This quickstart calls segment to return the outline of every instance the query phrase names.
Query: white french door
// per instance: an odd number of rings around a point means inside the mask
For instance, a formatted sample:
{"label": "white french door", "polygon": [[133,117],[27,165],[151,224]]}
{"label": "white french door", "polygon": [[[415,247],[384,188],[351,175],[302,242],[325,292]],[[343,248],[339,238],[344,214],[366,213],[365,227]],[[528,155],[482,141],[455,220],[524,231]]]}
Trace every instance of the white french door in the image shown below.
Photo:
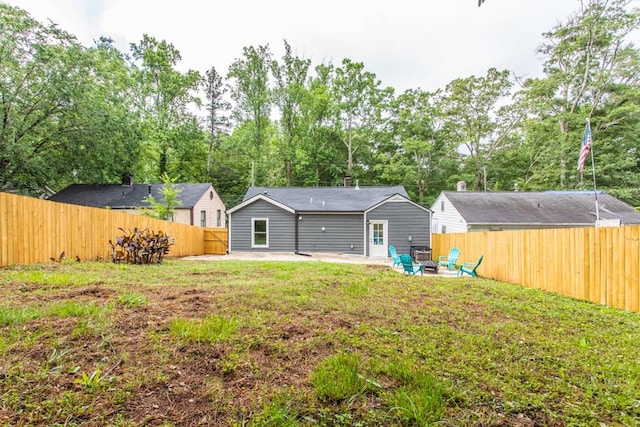
{"label": "white french door", "polygon": [[387,220],[376,220],[370,221],[369,228],[369,235],[370,251],[369,256],[374,257],[387,257],[388,250],[387,233]]}

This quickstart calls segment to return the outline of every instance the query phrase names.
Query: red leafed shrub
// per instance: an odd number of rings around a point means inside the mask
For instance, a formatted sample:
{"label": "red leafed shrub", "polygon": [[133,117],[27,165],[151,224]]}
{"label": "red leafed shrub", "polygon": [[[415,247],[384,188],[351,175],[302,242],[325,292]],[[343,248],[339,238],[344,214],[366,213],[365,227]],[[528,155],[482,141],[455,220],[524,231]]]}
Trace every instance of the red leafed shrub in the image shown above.
{"label": "red leafed shrub", "polygon": [[155,233],[150,229],[139,230],[137,227],[132,231],[123,228],[119,228],[123,233],[122,237],[117,235],[115,245],[110,239],[109,242],[112,252],[112,259],[114,263],[143,264],[161,263],[164,257],[175,242],[173,237],[160,231]]}

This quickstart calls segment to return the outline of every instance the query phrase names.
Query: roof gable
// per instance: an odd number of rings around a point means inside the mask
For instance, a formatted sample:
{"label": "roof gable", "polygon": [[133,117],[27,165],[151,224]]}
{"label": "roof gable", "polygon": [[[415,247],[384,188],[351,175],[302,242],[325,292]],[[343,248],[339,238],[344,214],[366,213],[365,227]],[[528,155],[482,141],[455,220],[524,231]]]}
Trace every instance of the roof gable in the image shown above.
{"label": "roof gable", "polygon": [[367,213],[376,209],[380,206],[386,203],[395,203],[399,202],[404,203],[409,203],[427,212],[431,212],[431,210],[418,204],[403,196],[399,194],[396,194],[368,208],[366,211]]}
{"label": "roof gable", "polygon": [[[163,199],[162,191],[164,184],[157,184],[107,185],[73,184],[53,195],[48,200],[64,203],[104,208],[108,207],[118,209],[146,207],[152,206],[143,200],[151,195],[158,201]],[[180,208],[192,208],[208,191],[214,191],[211,184],[180,184],[173,184],[180,192],[177,198]]]}
{"label": "roof gable", "polygon": [[[448,191],[442,193],[451,203],[469,225],[543,224],[552,225],[594,225],[596,218],[594,196],[594,191],[557,191],[535,192],[462,192]],[[634,211],[633,207],[603,192],[598,192],[599,212],[601,219],[621,219],[622,224],[640,224],[640,214]]]}
{"label": "roof gable", "polygon": [[241,204],[229,211],[233,212],[247,205],[259,194],[265,200],[269,200],[287,207],[296,212],[313,212],[318,213],[341,212],[363,212],[395,195],[399,195],[410,200],[403,186],[377,186],[373,187],[250,187],[245,195]]}
{"label": "roof gable", "polygon": [[294,213],[295,211],[290,207],[285,205],[262,194],[256,194],[256,195],[246,200],[235,206],[227,211],[228,214],[231,214],[258,200],[262,200],[267,202],[289,212]]}

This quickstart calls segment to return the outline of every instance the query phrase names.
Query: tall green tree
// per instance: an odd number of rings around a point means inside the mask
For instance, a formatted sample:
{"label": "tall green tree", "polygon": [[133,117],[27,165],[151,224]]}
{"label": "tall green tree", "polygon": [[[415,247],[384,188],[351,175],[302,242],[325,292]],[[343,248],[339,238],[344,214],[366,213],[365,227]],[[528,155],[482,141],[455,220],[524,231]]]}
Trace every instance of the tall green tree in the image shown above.
{"label": "tall green tree", "polygon": [[[176,130],[183,126],[189,127],[194,116],[189,108],[197,106],[200,102],[195,93],[198,88],[201,77],[197,71],[190,70],[185,73],[181,73],[175,68],[181,59],[180,52],[170,43],[164,40],[158,40],[151,36],[145,34],[140,42],[131,44],[132,57],[139,62],[138,74],[141,92],[140,109],[144,112],[146,153],[156,156],[155,166],[146,158],[147,169],[143,171],[143,180],[156,180],[170,169],[168,164],[173,160],[171,156],[177,143],[176,136],[184,136],[190,134]],[[186,142],[196,145],[202,143],[201,137]]]}
{"label": "tall green tree", "polygon": [[333,97],[336,107],[337,125],[343,133],[343,142],[347,151],[346,173],[351,176],[354,163],[354,154],[359,150],[365,150],[373,148],[372,133],[381,122],[381,115],[382,109],[393,94],[393,90],[389,88],[383,89],[375,74],[365,70],[363,63],[354,62],[346,58],[342,62],[341,67],[336,68],[336,75],[333,84]]}
{"label": "tall green tree", "polygon": [[285,170],[286,185],[290,186],[292,182],[293,166],[297,159],[297,155],[302,137],[301,114],[302,105],[308,95],[306,85],[311,61],[307,59],[302,59],[292,54],[290,44],[284,40],[285,53],[280,64],[276,61],[272,61],[272,71],[275,81],[275,86],[273,90],[273,100],[279,111],[280,115],[279,127],[280,131],[279,153],[284,162]]}
{"label": "tall green tree", "polygon": [[266,183],[267,171],[266,161],[267,157],[267,146],[270,130],[271,101],[269,83],[269,75],[271,60],[271,53],[268,45],[255,47],[251,46],[243,48],[243,56],[232,63],[227,77],[231,80],[231,98],[235,103],[233,114],[236,124],[249,126],[249,132],[244,134],[247,139],[242,143],[246,145],[245,153],[253,159],[253,170],[252,175],[253,183],[259,185]]}
{"label": "tall green tree", "polygon": [[[131,69],[124,54],[115,48],[111,39],[102,38],[97,41],[96,45],[86,50],[92,71],[91,82],[87,87],[82,97],[77,101],[75,118],[83,124],[80,128],[69,136],[68,143],[69,155],[61,167],[73,172],[73,182],[97,184],[119,182],[123,175],[135,171],[134,165],[140,157],[141,131],[141,118],[138,111],[131,109],[136,100],[135,93],[130,89],[136,86]],[[67,177],[61,184],[69,184]]]}
{"label": "tall green tree", "polygon": [[466,168],[474,178],[474,187],[476,191],[486,190],[485,185],[488,160],[496,149],[500,148],[514,126],[516,119],[506,114],[506,110],[499,105],[510,95],[512,83],[509,79],[509,72],[505,70],[501,71],[491,67],[483,77],[474,76],[454,80],[447,85],[444,91],[442,103],[446,121],[445,131],[450,142],[458,144],[464,148]]}
{"label": "tall green tree", "polygon": [[[561,188],[573,188],[576,181],[571,182],[570,177],[576,176],[580,182],[582,178],[576,170],[576,158],[586,118],[591,121],[594,141],[599,141],[603,130],[618,126],[628,120],[636,120],[637,110],[628,106],[634,94],[626,89],[637,85],[640,71],[638,50],[632,43],[631,33],[639,28],[640,18],[638,11],[630,0],[591,0],[583,2],[580,10],[545,34],[539,53],[543,55],[545,77],[527,82],[528,97],[536,108],[535,112],[539,119],[555,122],[557,130],[547,135],[542,142],[549,141],[539,150],[542,155],[548,154],[549,158],[538,163],[542,166],[552,164],[553,171],[541,171],[542,179]],[[600,148],[596,142],[594,155],[599,156]],[[618,109],[617,113],[610,112],[612,108]],[[637,147],[628,147],[627,151]]]}
{"label": "tall green tree", "polygon": [[212,159],[213,151],[220,148],[219,137],[220,134],[228,129],[230,123],[226,113],[231,108],[230,104],[225,97],[228,89],[224,84],[223,78],[217,71],[215,67],[211,67],[206,73],[205,77],[202,82],[202,87],[207,101],[205,106],[206,112],[206,122],[209,142],[208,147],[206,171],[208,176],[211,177],[212,167]]}
{"label": "tall green tree", "polygon": [[426,203],[429,194],[429,201],[434,200],[439,191],[436,183],[442,185],[447,183],[438,182],[439,176],[456,176],[458,162],[455,147],[444,138],[443,132],[445,121],[440,106],[440,92],[431,93],[416,89],[409,89],[394,99],[391,106],[390,125],[390,132],[394,143],[387,152],[387,158],[376,167],[385,182],[395,184],[402,183],[418,203]]}
{"label": "tall green tree", "polygon": [[298,165],[299,185],[312,186],[324,186],[337,185],[343,181],[345,168],[342,135],[335,122],[336,108],[332,94],[333,82],[335,78],[335,67],[331,64],[321,64],[315,67],[315,75],[310,76],[305,97],[301,105],[301,118],[302,134],[301,147]]}
{"label": "tall green tree", "polygon": [[124,58],[107,40],[101,39],[95,47],[87,49],[80,45],[73,36],[63,31],[54,24],[43,25],[33,19],[23,10],[0,3],[0,188],[30,194],[41,194],[47,188],[58,189],[72,182],[105,183],[118,178],[138,154],[139,129],[137,116],[131,110],[129,70]]}

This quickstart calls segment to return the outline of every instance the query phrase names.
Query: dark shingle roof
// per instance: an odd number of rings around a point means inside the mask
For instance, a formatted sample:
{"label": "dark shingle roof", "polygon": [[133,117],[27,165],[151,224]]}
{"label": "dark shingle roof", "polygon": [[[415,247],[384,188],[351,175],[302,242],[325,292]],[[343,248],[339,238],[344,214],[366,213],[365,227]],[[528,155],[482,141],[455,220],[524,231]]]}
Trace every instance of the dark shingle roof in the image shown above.
{"label": "dark shingle roof", "polygon": [[[500,224],[518,224],[593,225],[596,218],[594,191],[558,191],[536,192],[464,192],[446,191],[442,192],[470,225],[479,224],[485,225]],[[597,192],[600,219],[620,219],[622,224],[640,224],[640,214],[634,211],[633,207],[603,192]]]}
{"label": "dark shingle roof", "polygon": [[[116,185],[101,185],[75,184],[69,186],[47,199],[49,200],[64,203],[103,208],[108,207],[117,209],[143,207],[151,206],[142,200],[151,194],[158,202],[163,200],[162,190],[163,184],[134,184],[130,186]],[[174,184],[180,193],[177,199],[181,208],[192,208],[209,189],[212,184]]]}
{"label": "dark shingle roof", "polygon": [[248,200],[258,195],[262,195],[291,208],[298,212],[362,212],[391,197],[398,194],[408,199],[410,199],[403,186],[368,186],[366,187],[250,187],[244,197],[243,202]]}

